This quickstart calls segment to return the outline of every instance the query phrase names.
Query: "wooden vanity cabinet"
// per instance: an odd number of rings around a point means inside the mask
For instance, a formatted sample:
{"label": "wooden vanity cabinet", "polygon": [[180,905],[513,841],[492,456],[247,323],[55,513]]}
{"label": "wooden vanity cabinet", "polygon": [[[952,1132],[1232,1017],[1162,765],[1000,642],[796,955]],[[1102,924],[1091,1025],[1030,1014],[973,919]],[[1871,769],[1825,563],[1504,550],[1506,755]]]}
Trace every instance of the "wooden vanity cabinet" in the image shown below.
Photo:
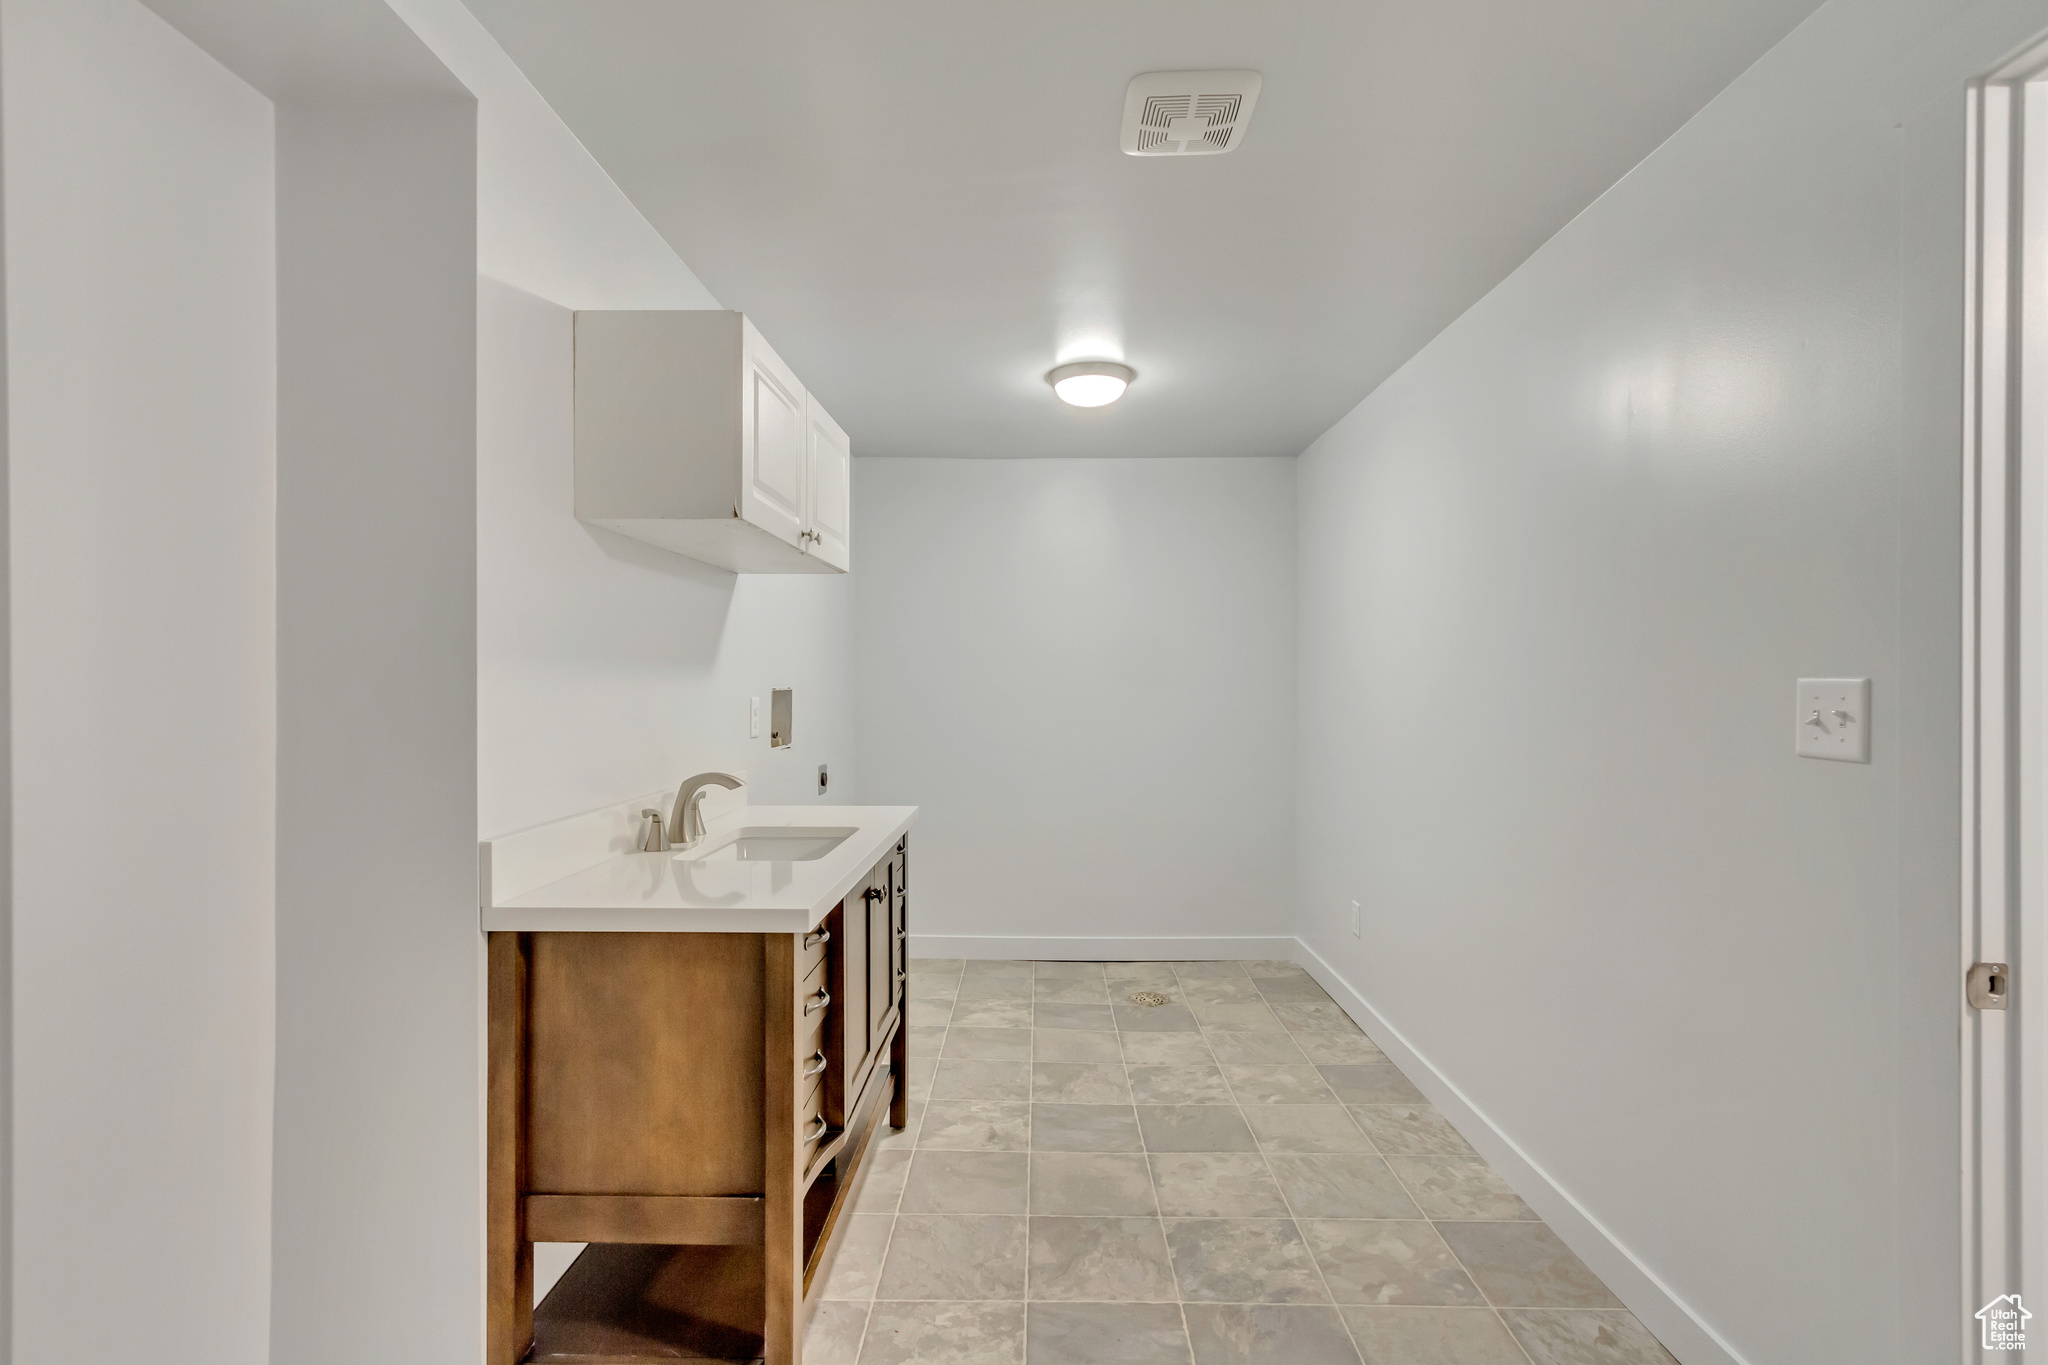
{"label": "wooden vanity cabinet", "polygon": [[[906,838],[809,934],[496,932],[489,935],[488,1365],[555,1359],[663,1359],[758,1349],[769,1365],[798,1365],[807,1305],[818,1291],[880,1126],[905,1122]],[[533,1242],[592,1243],[536,1316],[531,1305]],[[681,1333],[685,1339],[654,1342],[649,1333]],[[559,1324],[547,1311],[566,1294]],[[641,1326],[600,1321],[621,1313]]]}

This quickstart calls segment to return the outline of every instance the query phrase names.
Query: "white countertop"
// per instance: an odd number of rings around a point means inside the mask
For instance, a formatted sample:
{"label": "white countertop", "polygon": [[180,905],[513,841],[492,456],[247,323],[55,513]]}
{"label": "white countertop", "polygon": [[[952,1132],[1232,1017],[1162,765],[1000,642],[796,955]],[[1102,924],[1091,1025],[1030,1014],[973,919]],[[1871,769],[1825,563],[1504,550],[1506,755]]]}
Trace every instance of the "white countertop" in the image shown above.
{"label": "white countertop", "polygon": [[746,806],[743,791],[711,807],[703,848],[713,848],[734,828],[851,827],[855,832],[821,858],[805,861],[692,861],[685,850],[647,854],[635,850],[642,808],[670,811],[674,793],[656,794],[483,842],[481,924],[486,931],[805,932],[815,927],[916,822],[916,806]]}

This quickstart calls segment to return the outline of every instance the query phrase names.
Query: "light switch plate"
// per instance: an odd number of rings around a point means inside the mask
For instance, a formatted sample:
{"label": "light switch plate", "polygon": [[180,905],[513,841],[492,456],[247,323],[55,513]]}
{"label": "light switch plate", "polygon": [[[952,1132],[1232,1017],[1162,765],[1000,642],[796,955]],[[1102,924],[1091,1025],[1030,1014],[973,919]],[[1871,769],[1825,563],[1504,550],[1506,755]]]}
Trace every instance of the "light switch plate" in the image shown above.
{"label": "light switch plate", "polygon": [[749,738],[756,738],[760,737],[761,719],[761,700],[759,696],[751,696],[750,700],[749,715]]}
{"label": "light switch plate", "polygon": [[1795,750],[1800,757],[1859,763],[1869,762],[1869,721],[1871,686],[1868,678],[1798,679]]}

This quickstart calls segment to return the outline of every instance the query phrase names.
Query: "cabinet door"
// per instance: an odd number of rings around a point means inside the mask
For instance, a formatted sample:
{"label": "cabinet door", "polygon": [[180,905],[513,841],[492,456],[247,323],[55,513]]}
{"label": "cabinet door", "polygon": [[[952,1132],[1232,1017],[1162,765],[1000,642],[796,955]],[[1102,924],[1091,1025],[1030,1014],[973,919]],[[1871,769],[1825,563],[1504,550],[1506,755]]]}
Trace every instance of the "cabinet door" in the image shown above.
{"label": "cabinet door", "polygon": [[872,876],[872,890],[877,893],[867,902],[868,924],[869,974],[868,994],[869,1044],[871,1049],[880,1042],[895,1000],[892,913],[893,900],[887,864],[877,866]]}
{"label": "cabinet door", "polygon": [[749,323],[743,320],[742,465],[740,514],[742,518],[796,547],[805,545],[807,462],[806,458],[807,396],[792,374]]}
{"label": "cabinet door", "polygon": [[867,903],[857,885],[834,913],[838,929],[828,948],[833,999],[827,1028],[828,1076],[837,1093],[827,1098],[826,1116],[834,1125],[843,1126],[851,1114],[870,1047],[867,1001],[868,965]]}
{"label": "cabinet door", "polygon": [[848,437],[814,399],[808,399],[807,418],[808,529],[811,533],[807,552],[844,571],[850,564],[850,495],[851,461]]}

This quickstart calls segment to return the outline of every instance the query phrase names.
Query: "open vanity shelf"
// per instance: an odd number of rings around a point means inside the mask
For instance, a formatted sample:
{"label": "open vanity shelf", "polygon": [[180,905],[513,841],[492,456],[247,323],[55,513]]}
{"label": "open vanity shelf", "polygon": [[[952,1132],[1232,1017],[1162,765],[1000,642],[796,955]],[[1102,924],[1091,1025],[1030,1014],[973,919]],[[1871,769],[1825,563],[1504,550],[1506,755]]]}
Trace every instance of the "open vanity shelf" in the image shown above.
{"label": "open vanity shelf", "polygon": [[[797,1365],[806,1321],[883,1125],[901,1127],[906,1119],[904,985],[907,971],[907,835],[809,933],[500,931],[489,934],[489,1365],[552,1360],[709,1358]],[[590,1243],[537,1311],[532,1306],[534,1241]]]}

